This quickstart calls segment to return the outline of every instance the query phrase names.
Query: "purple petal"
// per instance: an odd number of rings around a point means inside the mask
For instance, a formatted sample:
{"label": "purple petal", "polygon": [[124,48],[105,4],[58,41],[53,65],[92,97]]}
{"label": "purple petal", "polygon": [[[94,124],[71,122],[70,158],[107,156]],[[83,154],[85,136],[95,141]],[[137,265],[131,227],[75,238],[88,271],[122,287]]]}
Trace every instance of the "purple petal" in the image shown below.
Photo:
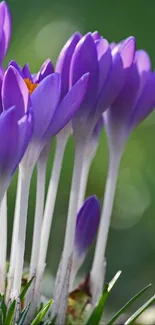
{"label": "purple petal", "polygon": [[59,101],[61,84],[60,75],[56,73],[54,73],[49,76],[46,77],[38,86],[33,92],[31,96],[32,108],[34,115],[34,130],[33,137],[37,139],[41,139],[43,135],[46,131],[50,123]]}
{"label": "purple petal", "polygon": [[14,173],[20,162],[25,153],[25,152],[32,137],[33,131],[33,115],[31,110],[29,113],[25,114],[25,116],[21,118],[18,122],[19,138],[18,148],[18,152],[16,158],[16,163],[12,172],[13,173]]}
{"label": "purple petal", "polygon": [[40,70],[37,75],[35,81],[35,83],[37,83],[41,82],[44,78],[53,73],[54,73],[54,69],[52,63],[50,59],[47,59],[43,64],[40,69]]}
{"label": "purple petal", "polygon": [[100,94],[100,92],[105,82],[112,65],[112,60],[111,51],[109,45],[109,44],[106,39],[101,38],[99,42],[98,42],[96,46],[97,46],[97,50],[99,63],[99,77],[98,90],[98,94]]}
{"label": "purple petal", "polygon": [[0,57],[0,61],[1,63],[3,59],[6,54],[9,45],[11,34],[11,18],[9,10],[7,5],[5,1],[2,1],[0,4],[0,31],[1,29],[0,36],[0,53],[1,53]]}
{"label": "purple petal", "polygon": [[2,101],[1,93],[2,85],[4,74],[4,72],[2,68],[0,66],[0,114],[1,114],[3,110]]}
{"label": "purple petal", "polygon": [[92,38],[93,36],[94,41],[102,39],[101,38],[101,37],[98,31],[96,31],[92,33]]}
{"label": "purple petal", "polygon": [[[89,33],[81,39],[77,45],[72,58],[71,65],[71,70],[70,75],[71,81],[71,85],[73,85],[78,81],[80,77],[86,73],[90,73],[87,92],[83,103],[84,110],[89,114],[89,111],[93,108],[96,101],[99,74],[97,53],[96,46],[92,37],[91,33]],[[82,110],[81,113],[83,113]]]}
{"label": "purple petal", "polygon": [[141,78],[140,81],[139,94],[139,96],[145,84],[146,83],[149,76],[149,73],[151,69],[151,63],[149,55],[143,50],[138,50],[140,51],[136,51],[135,59],[135,63],[136,63],[139,74]]}
{"label": "purple petal", "polygon": [[13,170],[16,163],[16,159],[18,151],[18,145],[19,133],[18,128],[17,117],[15,108],[11,108],[1,114],[0,119],[0,138],[4,141],[0,141],[0,174],[2,175],[6,175],[11,176]]}
{"label": "purple petal", "polygon": [[14,106],[16,107],[16,110],[18,118],[19,119],[27,112],[29,100],[29,92],[25,83],[23,79],[20,75],[18,71],[12,66],[9,66],[9,67],[6,71],[4,76],[2,88],[2,97],[3,109],[6,110],[11,107]]}
{"label": "purple petal", "polygon": [[88,249],[92,243],[95,238],[98,229],[100,217],[100,204],[98,198],[95,196],[90,196],[84,203],[77,216],[76,226],[75,239],[75,250],[79,253],[77,254],[82,255],[87,252]]}
{"label": "purple petal", "polygon": [[111,117],[113,120],[113,122],[118,122],[118,123],[122,122],[124,123],[131,114],[132,110],[133,110],[133,106],[136,100],[137,95],[139,90],[140,80],[136,64],[133,64],[130,68],[126,69],[125,74],[125,82],[121,92],[113,104],[110,109],[111,111]]}
{"label": "purple petal", "polygon": [[26,78],[27,78],[32,81],[32,78],[28,63],[26,64],[25,64],[22,70],[23,77]]}
{"label": "purple petal", "polygon": [[136,44],[135,38],[134,37],[130,37],[126,39],[121,45],[120,51],[123,63],[124,68],[129,68],[133,62],[134,60]]}
{"label": "purple petal", "polygon": [[147,81],[144,86],[140,96],[136,104],[130,121],[131,127],[133,127],[137,124],[144,120],[152,111],[155,105],[155,72],[150,72],[148,77]]}
{"label": "purple petal", "polygon": [[55,71],[61,74],[61,79],[62,83],[61,88],[61,98],[62,100],[67,93],[69,89],[69,77],[70,67],[72,56],[74,52],[75,48],[77,44],[81,38],[81,34],[77,32],[69,39],[62,49],[57,60],[56,67]]}
{"label": "purple petal", "polygon": [[151,69],[151,61],[149,56],[147,52],[143,50],[140,50],[136,51],[135,57],[135,61],[137,65],[139,73],[141,74],[145,71],[150,71]]}
{"label": "purple petal", "polygon": [[[97,110],[98,108],[99,112],[103,112],[112,105],[112,104],[118,96],[120,92],[123,87],[124,82],[125,78],[125,74],[123,66],[123,64],[121,56],[119,52],[118,51],[114,57],[113,56],[113,61],[110,72],[109,73],[106,81],[104,85],[102,90],[101,90],[97,105]],[[119,79],[118,77],[119,75]]]}
{"label": "purple petal", "polygon": [[65,126],[74,116],[81,104],[85,95],[87,88],[88,81],[89,77],[89,74],[85,74],[71,89],[67,94],[59,105],[55,112],[55,113],[49,127],[45,135],[45,138],[48,138],[60,132]]}
{"label": "purple petal", "polygon": [[112,51],[113,49],[116,45],[116,44],[117,43],[113,42],[109,44],[111,45],[110,46],[110,47]]}
{"label": "purple petal", "polygon": [[22,78],[24,78],[24,76],[22,72],[22,69],[15,60],[11,60],[13,61],[10,61],[8,67],[11,66],[12,66],[18,71]]}

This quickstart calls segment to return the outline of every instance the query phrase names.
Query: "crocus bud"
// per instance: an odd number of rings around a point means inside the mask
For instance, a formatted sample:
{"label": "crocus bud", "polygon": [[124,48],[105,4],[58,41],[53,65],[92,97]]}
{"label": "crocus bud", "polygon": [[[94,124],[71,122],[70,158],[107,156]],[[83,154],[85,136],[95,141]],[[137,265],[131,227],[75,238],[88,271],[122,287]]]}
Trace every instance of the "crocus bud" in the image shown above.
{"label": "crocus bud", "polygon": [[94,239],[98,229],[100,216],[100,204],[98,198],[95,196],[91,196],[85,201],[77,216],[76,227],[75,238],[74,249],[73,258],[72,271],[71,278],[73,282],[77,272],[82,264],[87,254],[89,248],[93,242]]}

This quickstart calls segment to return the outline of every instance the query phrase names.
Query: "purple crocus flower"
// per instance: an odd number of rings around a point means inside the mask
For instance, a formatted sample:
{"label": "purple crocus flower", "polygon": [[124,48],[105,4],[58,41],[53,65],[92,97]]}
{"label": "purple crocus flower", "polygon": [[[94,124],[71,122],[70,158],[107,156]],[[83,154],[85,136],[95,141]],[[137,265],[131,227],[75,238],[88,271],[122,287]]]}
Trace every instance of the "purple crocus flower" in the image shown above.
{"label": "purple crocus flower", "polygon": [[73,262],[72,271],[75,277],[75,275],[82,264],[87,254],[89,248],[93,242],[95,238],[98,229],[100,216],[100,204],[98,198],[95,196],[90,196],[84,203],[79,212],[77,216],[76,224],[75,241],[74,245]]}
{"label": "purple crocus flower", "polygon": [[50,59],[47,59],[42,65],[40,69],[37,74],[31,74],[28,63],[26,63],[23,67],[19,66],[17,62],[13,60],[9,63],[9,66],[12,66],[16,68],[17,69],[21,76],[25,81],[29,89],[30,93],[32,93],[34,89],[35,85],[37,85],[46,77],[54,72],[54,69],[52,63]]}
{"label": "purple crocus flower", "polygon": [[[86,91],[88,80],[88,74],[83,75],[62,100],[60,100],[61,86],[61,76],[57,73],[52,73],[42,78],[46,70],[42,68],[36,80],[41,80],[37,84],[28,78],[24,78],[18,68],[12,65],[11,63],[5,73],[2,85],[2,95],[3,109],[5,110],[14,105],[16,108],[19,119],[27,112],[31,106],[34,117],[34,128],[32,140],[29,146],[27,155],[29,158],[25,160],[26,165],[28,164],[32,165],[32,159],[34,165],[38,157],[44,146],[50,141],[52,136],[56,135],[72,118],[81,104]],[[46,67],[48,66],[52,67],[47,63]]]}
{"label": "purple crocus flower", "polygon": [[11,34],[11,18],[9,10],[7,5],[5,1],[2,1],[0,4],[0,65],[1,65],[4,59],[7,52],[10,40]]}
{"label": "purple crocus flower", "polygon": [[119,94],[124,84],[125,76],[125,71],[132,65],[135,49],[135,39],[132,37],[128,38],[117,50],[111,48],[107,40],[103,38],[96,32],[92,34],[89,33],[81,38],[74,51],[71,62],[70,73],[70,85],[72,86],[80,77],[84,73],[89,72],[90,74],[86,96],[73,120],[73,124],[74,132],[77,137],[85,138],[92,133],[93,130],[102,113],[109,107],[110,107]]}
{"label": "purple crocus flower", "polygon": [[105,125],[108,137],[109,145],[109,149],[115,151],[115,152],[122,151],[125,143],[129,135],[136,126],[138,124],[146,118],[152,111],[154,107],[155,103],[155,72],[151,72],[151,66],[150,59],[147,53],[143,50],[138,50],[140,51],[136,51],[132,65],[126,70],[125,81],[124,85],[118,97],[114,102],[104,114]]}

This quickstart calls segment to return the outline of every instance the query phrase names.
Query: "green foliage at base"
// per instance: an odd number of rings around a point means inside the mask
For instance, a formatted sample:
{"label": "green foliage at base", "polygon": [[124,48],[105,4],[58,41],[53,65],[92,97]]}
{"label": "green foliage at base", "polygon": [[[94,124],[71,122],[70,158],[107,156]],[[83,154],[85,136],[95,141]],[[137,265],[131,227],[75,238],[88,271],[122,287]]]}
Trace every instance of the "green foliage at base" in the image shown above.
{"label": "green foliage at base", "polygon": [[[68,307],[67,312],[66,325],[99,325],[104,317],[104,313],[107,300],[119,277],[121,273],[120,270],[109,283],[105,285],[103,292],[96,306],[94,306],[91,300],[91,297],[85,289],[80,287],[70,293],[68,301]],[[41,304],[39,309],[34,318],[30,324],[26,324],[26,318],[30,309],[31,303],[25,306],[25,297],[28,290],[31,285],[34,278],[29,281],[22,282],[22,288],[20,296],[17,300],[9,301],[7,305],[5,302],[5,295],[0,293],[0,325],[55,325],[56,321],[56,316],[52,321],[50,312],[48,313],[49,309],[52,305],[53,301],[52,299],[50,300],[44,305]],[[150,288],[151,284],[149,285],[145,287],[139,292],[135,295],[119,310],[115,314],[110,320],[106,321],[106,325],[113,325],[117,320],[117,324],[119,324],[119,318],[127,312],[127,315],[130,315],[129,308],[133,303],[137,300]],[[136,319],[155,301],[155,295],[145,303],[132,315],[125,321],[123,322],[125,325],[134,324]]]}

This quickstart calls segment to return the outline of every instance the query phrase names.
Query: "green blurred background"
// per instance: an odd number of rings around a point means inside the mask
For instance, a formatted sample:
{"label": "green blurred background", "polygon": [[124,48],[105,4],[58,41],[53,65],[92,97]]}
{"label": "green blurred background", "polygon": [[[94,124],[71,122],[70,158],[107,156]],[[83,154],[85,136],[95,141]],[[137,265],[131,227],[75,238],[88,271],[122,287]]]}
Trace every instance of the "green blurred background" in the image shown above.
{"label": "green blurred background", "polygon": [[[9,0],[8,3],[11,10],[13,22],[13,33],[11,43],[7,57],[5,61],[5,65],[12,59],[17,60],[21,65],[28,61],[33,72],[37,71],[44,60],[49,56],[54,63],[61,48],[71,34],[77,30],[83,33],[96,30],[111,41],[118,41],[133,34],[137,40],[137,48],[143,48],[148,51],[151,57],[153,67],[155,63],[155,41],[154,26],[155,0],[133,0],[51,0]],[[154,146],[155,140],[155,114],[152,114],[143,124],[134,131],[127,144],[121,165],[113,215],[108,243],[107,256],[107,272],[106,277],[108,281],[120,268],[123,273],[111,296],[109,303],[114,309],[120,306],[133,294],[149,283],[153,283],[152,291],[155,291],[155,150]],[[66,216],[73,164],[74,148],[72,139],[70,139],[66,151],[54,216],[47,261],[47,270],[54,275],[56,271],[62,249]],[[91,169],[87,190],[87,195],[96,194],[102,201],[108,165],[108,153],[104,131],[101,136],[99,148]],[[35,186],[36,174],[34,173],[30,196],[26,252],[26,260],[29,261],[31,248],[35,197]],[[9,238],[11,239],[12,222],[16,187],[16,175],[9,190]],[[88,271],[91,265],[93,249],[92,249],[81,272]],[[47,177],[48,184],[54,151],[54,145],[49,161]],[[50,285],[45,286],[45,290],[50,294]]]}

